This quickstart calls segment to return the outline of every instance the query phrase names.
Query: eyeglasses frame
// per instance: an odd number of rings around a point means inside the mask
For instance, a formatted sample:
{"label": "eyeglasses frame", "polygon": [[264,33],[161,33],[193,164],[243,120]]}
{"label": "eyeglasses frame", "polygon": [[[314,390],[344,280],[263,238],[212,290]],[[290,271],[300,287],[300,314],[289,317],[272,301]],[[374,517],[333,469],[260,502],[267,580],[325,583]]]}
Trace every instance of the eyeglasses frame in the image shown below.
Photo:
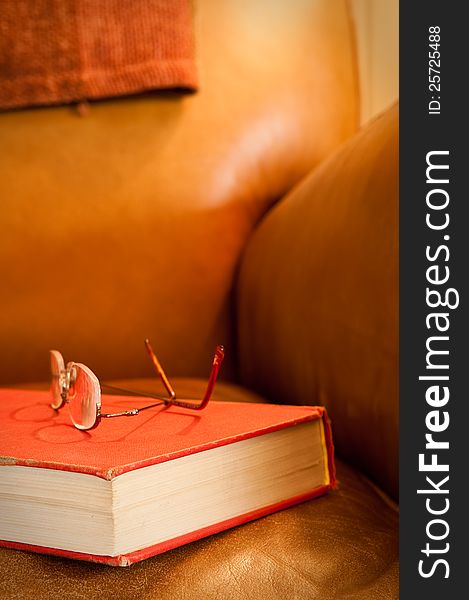
{"label": "eyeglasses frame", "polygon": [[[97,390],[96,409],[96,415],[94,423],[91,427],[82,427],[73,421],[74,426],[80,430],[89,431],[96,428],[99,424],[102,418],[111,418],[123,416],[135,416],[143,411],[160,405],[180,407],[199,411],[204,409],[210,401],[224,356],[224,348],[221,344],[216,346],[211,369],[205,393],[201,400],[197,399],[187,399],[179,400],[156,355],[153,350],[149,340],[145,339],[145,347],[155,370],[168,393],[169,398],[162,397],[151,393],[123,388],[99,382],[97,376],[86,365],[72,361],[68,362],[66,367],[61,353],[51,349],[50,354],[55,356],[57,364],[63,363],[63,367],[57,376],[52,373],[52,377],[59,377],[60,391],[61,403],[55,406],[51,403],[51,407],[58,412],[64,405],[69,403],[69,393],[76,380],[76,367],[82,369],[90,379]],[[102,389],[156,399],[159,401],[152,404],[115,413],[101,413],[101,393]]]}

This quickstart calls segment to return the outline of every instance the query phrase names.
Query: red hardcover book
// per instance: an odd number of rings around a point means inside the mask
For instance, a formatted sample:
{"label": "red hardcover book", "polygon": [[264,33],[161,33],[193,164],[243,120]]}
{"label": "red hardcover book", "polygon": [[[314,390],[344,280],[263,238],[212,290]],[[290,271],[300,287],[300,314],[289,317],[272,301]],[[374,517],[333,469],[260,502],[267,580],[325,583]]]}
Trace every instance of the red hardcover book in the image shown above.
{"label": "red hardcover book", "polygon": [[[94,431],[80,431],[71,425],[66,410],[56,414],[49,406],[50,398],[47,392],[0,390],[0,545],[121,566],[125,566],[181,545],[241,524],[323,494],[336,484],[330,423],[323,407],[290,406],[212,401],[201,413],[175,407],[151,409],[134,417],[104,420]],[[103,396],[103,406],[123,411],[133,401],[138,405],[145,402],[145,398]]]}

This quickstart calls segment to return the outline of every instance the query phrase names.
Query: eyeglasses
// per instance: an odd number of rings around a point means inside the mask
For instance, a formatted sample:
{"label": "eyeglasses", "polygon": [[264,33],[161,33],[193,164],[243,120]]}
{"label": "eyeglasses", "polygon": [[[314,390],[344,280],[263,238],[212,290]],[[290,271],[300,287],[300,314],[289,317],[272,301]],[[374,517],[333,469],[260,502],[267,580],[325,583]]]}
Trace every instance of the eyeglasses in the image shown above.
{"label": "eyeglasses", "polygon": [[[51,368],[51,392],[52,398],[51,407],[57,411],[67,404],[69,405],[71,419],[75,427],[81,430],[89,430],[95,428],[102,418],[109,418],[123,416],[134,416],[143,411],[159,405],[172,405],[195,410],[201,410],[206,407],[212,395],[213,391],[224,356],[224,348],[220,344],[216,348],[211,370],[205,394],[201,400],[191,399],[179,400],[156,356],[147,338],[145,345],[153,365],[168,393],[170,398],[164,398],[153,394],[126,389],[100,383],[95,374],[83,363],[68,362],[66,367],[61,353],[55,350],[50,350]],[[151,398],[159,401],[146,406],[115,413],[101,413],[101,392],[101,388]]]}

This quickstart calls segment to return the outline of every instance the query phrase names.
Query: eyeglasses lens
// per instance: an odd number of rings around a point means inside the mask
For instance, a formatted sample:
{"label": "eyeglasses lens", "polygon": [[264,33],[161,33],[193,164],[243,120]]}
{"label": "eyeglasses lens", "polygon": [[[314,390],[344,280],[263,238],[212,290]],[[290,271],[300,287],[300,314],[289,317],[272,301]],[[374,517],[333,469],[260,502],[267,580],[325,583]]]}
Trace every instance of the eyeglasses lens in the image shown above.
{"label": "eyeglasses lens", "polygon": [[52,408],[57,409],[63,404],[63,399],[61,394],[62,390],[62,384],[65,377],[65,370],[63,358],[59,352],[55,351],[50,351],[51,373],[51,392],[52,400],[51,404]]}
{"label": "eyeglasses lens", "polygon": [[100,393],[99,382],[92,372],[83,365],[73,363],[68,365],[70,372],[70,377],[69,406],[71,418],[75,426],[83,431],[91,428],[95,425],[97,417],[97,408],[100,401]]}

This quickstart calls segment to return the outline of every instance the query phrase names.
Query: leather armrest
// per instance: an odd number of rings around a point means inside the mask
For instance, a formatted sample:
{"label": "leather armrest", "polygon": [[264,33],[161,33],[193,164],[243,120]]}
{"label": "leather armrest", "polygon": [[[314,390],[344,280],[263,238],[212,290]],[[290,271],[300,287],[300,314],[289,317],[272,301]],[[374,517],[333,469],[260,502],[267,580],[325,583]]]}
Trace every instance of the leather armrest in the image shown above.
{"label": "leather armrest", "polygon": [[398,481],[398,109],[396,105],[346,143],[343,147],[295,188],[262,222],[250,241],[242,262],[238,286],[238,314],[240,374],[242,383],[269,398],[284,403],[325,404],[331,416],[336,447],[339,454],[362,469],[396,498]]}

